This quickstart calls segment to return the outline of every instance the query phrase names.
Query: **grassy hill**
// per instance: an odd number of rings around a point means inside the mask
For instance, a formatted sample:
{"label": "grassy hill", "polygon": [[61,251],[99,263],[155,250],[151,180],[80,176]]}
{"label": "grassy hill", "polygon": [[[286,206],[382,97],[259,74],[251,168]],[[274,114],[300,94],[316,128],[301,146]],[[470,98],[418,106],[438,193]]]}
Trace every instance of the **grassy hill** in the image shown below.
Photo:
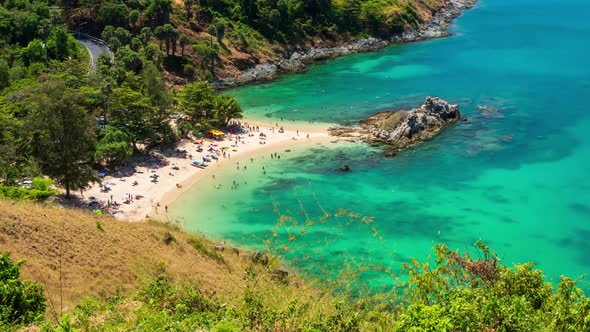
{"label": "grassy hill", "polygon": [[[297,276],[289,275],[285,282],[278,280],[270,273],[274,268],[253,263],[247,253],[241,252],[237,254],[228,247],[222,252],[213,250],[211,243],[201,237],[190,235],[160,223],[135,223],[123,222],[107,217],[97,217],[82,211],[23,202],[0,201],[0,247],[2,252],[10,252],[13,260],[27,259],[21,270],[22,278],[37,281],[45,288],[48,306],[46,318],[50,321],[64,312],[70,312],[86,298],[92,298],[99,303],[115,299],[125,299],[115,305],[122,312],[127,312],[129,316],[123,315],[113,326],[132,326],[136,324],[137,315],[129,306],[136,308],[141,302],[136,299],[138,292],[154,285],[154,281],[165,280],[172,287],[195,290],[215,306],[222,304],[241,309],[250,285],[256,281],[256,292],[259,296],[261,308],[271,311],[282,311],[294,302],[306,305],[305,316],[313,317],[316,311],[331,313],[331,298],[305,284]],[[257,276],[255,281],[245,279],[246,272]],[[99,317],[105,313],[95,312]],[[97,322],[96,328],[103,326]]]}
{"label": "grassy hill", "polygon": [[[242,252],[238,254],[229,248],[219,252],[206,240],[158,223],[131,223],[91,215],[85,212],[23,202],[0,201],[0,330],[51,331],[360,331],[590,331],[590,300],[572,279],[565,277],[556,285],[547,282],[542,272],[529,263],[510,267],[503,266],[494,252],[479,241],[473,251],[461,254],[442,245],[435,246],[435,256],[424,263],[414,260],[404,267],[410,282],[399,285],[406,290],[403,295],[392,292],[373,295],[335,293],[330,290],[322,290],[310,280],[303,280],[296,275],[280,273],[273,264],[264,265]],[[41,301],[36,290],[25,278],[39,283],[47,298],[45,318],[33,314],[25,321],[14,321],[23,314],[10,309],[24,306],[21,294],[33,291],[27,301]],[[7,251],[13,260],[27,259],[25,265],[7,263]],[[42,311],[45,304],[28,306]]]}

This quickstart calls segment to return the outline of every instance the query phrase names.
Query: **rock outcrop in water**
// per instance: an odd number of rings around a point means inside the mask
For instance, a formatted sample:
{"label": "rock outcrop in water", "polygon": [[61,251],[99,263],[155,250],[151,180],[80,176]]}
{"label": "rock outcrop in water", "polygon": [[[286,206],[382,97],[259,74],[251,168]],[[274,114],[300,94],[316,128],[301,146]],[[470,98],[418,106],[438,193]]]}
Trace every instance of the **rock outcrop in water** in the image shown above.
{"label": "rock outcrop in water", "polygon": [[429,97],[426,98],[425,103],[418,108],[408,111],[390,111],[378,113],[361,122],[360,128],[334,128],[330,129],[330,133],[335,136],[346,137],[358,137],[369,142],[378,142],[387,144],[392,147],[386,154],[392,155],[430,139],[437,135],[440,131],[458,120],[466,120],[461,114],[458,105],[452,105],[445,101],[437,97]]}

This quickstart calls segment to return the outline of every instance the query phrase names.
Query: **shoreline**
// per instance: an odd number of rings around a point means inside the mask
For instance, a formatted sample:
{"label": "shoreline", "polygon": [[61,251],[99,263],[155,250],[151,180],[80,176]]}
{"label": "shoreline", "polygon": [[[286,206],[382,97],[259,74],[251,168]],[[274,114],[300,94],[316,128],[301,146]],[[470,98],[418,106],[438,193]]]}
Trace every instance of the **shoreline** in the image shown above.
{"label": "shoreline", "polygon": [[413,28],[392,36],[387,39],[383,39],[372,37],[357,40],[333,47],[313,47],[292,52],[288,57],[278,58],[273,61],[257,65],[243,71],[236,76],[223,78],[216,81],[212,84],[219,89],[229,89],[253,83],[268,82],[278,79],[282,74],[297,73],[305,72],[309,65],[317,64],[323,61],[357,53],[363,53],[374,52],[395,44],[402,44],[450,36],[449,29],[457,17],[461,16],[464,11],[472,8],[477,4],[477,0],[447,0],[447,3],[436,12],[431,19],[425,22],[417,29]]}
{"label": "shoreline", "polygon": [[[108,182],[110,191],[103,193],[101,184],[95,184],[85,191],[86,197],[92,196],[102,207],[110,201],[115,202],[115,207],[109,207],[110,214],[120,220],[137,221],[167,218],[167,207],[201,180],[214,175],[215,171],[230,161],[240,161],[252,155],[275,149],[286,148],[300,145],[346,139],[330,135],[328,128],[334,124],[326,123],[317,123],[309,124],[298,122],[281,121],[274,124],[245,118],[241,122],[247,126],[258,126],[261,132],[267,134],[265,144],[261,144],[257,131],[254,136],[244,136],[241,142],[234,146],[235,138],[230,141],[229,137],[221,141],[203,140],[203,146],[206,150],[211,143],[228,148],[229,156],[211,162],[207,168],[202,169],[190,166],[194,159],[200,161],[208,152],[196,152],[197,145],[194,140],[182,139],[175,147],[176,151],[186,151],[184,156],[170,156],[171,148],[161,152],[156,148],[148,153],[160,154],[166,165],[153,168],[144,166],[139,160],[140,166],[132,167],[134,171],[129,175],[108,176],[102,179],[100,183]],[[446,6],[442,8],[427,22],[419,29],[412,29],[386,40],[371,38],[354,42],[358,47],[351,47],[351,44],[330,48],[313,48],[302,53],[294,52],[289,59],[279,59],[277,63],[260,65],[243,72],[238,77],[216,83],[217,88],[228,88],[256,82],[274,80],[282,73],[301,72],[306,66],[324,60],[355,53],[376,51],[393,44],[417,41],[448,36],[448,28],[456,17],[460,16],[463,11],[473,7],[477,0],[449,0]],[[158,175],[157,181],[149,180],[154,173]],[[284,129],[284,133],[277,133],[281,125]],[[257,75],[261,67],[264,75]],[[82,194],[81,202],[88,202]],[[122,198],[127,202],[118,204]]]}
{"label": "shoreline", "polygon": [[[149,219],[166,220],[168,206],[202,180],[214,175],[215,171],[231,162],[238,162],[256,154],[260,154],[266,151],[337,140],[340,138],[330,136],[327,130],[329,124],[322,125],[316,124],[306,125],[302,123],[279,123],[271,124],[254,120],[242,119],[244,126],[259,126],[259,132],[253,132],[254,136],[241,135],[241,140],[235,146],[235,135],[230,142],[229,136],[220,141],[204,139],[202,146],[206,149],[202,152],[196,152],[198,144],[194,140],[183,139],[173,148],[179,150],[186,150],[186,156],[169,156],[171,148],[161,152],[165,165],[148,167],[141,165],[133,167],[134,171],[127,175],[108,174],[98,183],[94,184],[84,192],[84,196],[77,195],[84,204],[90,203],[90,196],[99,204],[107,207],[109,201],[115,202],[116,206],[108,208],[110,214],[117,219],[135,222]],[[203,169],[190,166],[194,160],[200,161],[203,156],[211,154],[206,150],[210,144],[217,144],[218,148],[227,147],[228,155],[227,159],[221,156],[215,161],[210,162],[208,167]],[[105,182],[110,190],[106,192],[100,189]],[[262,140],[258,137],[260,133],[266,134],[266,139]],[[151,178],[155,173],[158,177],[156,183]],[[279,132],[280,127],[284,127],[284,133]],[[132,199],[125,199],[131,195]]]}

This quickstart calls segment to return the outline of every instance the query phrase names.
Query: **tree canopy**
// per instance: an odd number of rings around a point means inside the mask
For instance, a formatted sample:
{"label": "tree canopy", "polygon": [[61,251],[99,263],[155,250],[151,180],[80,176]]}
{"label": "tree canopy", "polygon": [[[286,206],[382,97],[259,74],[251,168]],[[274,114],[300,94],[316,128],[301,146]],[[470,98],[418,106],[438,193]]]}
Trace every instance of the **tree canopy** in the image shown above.
{"label": "tree canopy", "polygon": [[66,196],[70,196],[70,190],[86,187],[88,183],[94,179],[91,163],[95,140],[95,123],[83,107],[80,94],[76,91],[69,88],[63,80],[55,79],[50,79],[39,86],[31,97],[33,109],[27,120],[32,136],[32,153],[39,161],[41,167],[44,172],[66,188]]}

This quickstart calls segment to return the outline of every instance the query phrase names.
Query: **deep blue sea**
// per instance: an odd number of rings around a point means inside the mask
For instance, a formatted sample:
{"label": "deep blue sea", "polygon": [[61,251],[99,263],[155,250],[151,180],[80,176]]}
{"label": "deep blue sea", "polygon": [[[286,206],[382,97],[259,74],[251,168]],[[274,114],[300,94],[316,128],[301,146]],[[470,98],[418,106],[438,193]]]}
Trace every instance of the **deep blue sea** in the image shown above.
{"label": "deep blue sea", "polygon": [[[460,250],[469,249],[476,240],[484,240],[507,265],[532,261],[545,271],[549,280],[558,281],[560,274],[576,278],[590,272],[590,56],[590,0],[482,0],[476,7],[464,13],[452,27],[453,37],[390,47],[376,53],[352,55],[311,67],[306,74],[290,75],[271,83],[251,85],[226,92],[236,97],[244,107],[247,117],[274,122],[282,117],[287,121],[352,123],[383,109],[411,108],[420,105],[429,94],[458,104],[470,121],[455,125],[431,141],[394,158],[384,158],[382,150],[357,143],[327,143],[280,153],[280,161],[259,155],[246,171],[228,167],[218,179],[205,181],[178,200],[171,209],[188,229],[245,246],[261,247],[269,238],[274,245],[288,241],[288,229],[296,233],[296,227],[288,226],[294,219],[301,227],[306,221],[305,210],[311,219],[343,209],[353,210],[372,224],[367,225],[356,218],[338,218],[310,227],[306,234],[289,245],[284,258],[291,267],[320,278],[333,276],[363,266],[367,267],[360,280],[371,287],[390,286],[396,279],[375,270],[376,265],[396,271],[413,257],[424,261],[438,241]],[[339,174],[336,170],[345,163],[351,166],[352,172]],[[237,191],[229,189],[233,180],[242,183]],[[220,190],[211,190],[218,183],[224,184]],[[262,175],[260,166],[265,166],[268,174]],[[280,221],[278,215],[292,216]],[[275,229],[278,221],[286,225]]]}

